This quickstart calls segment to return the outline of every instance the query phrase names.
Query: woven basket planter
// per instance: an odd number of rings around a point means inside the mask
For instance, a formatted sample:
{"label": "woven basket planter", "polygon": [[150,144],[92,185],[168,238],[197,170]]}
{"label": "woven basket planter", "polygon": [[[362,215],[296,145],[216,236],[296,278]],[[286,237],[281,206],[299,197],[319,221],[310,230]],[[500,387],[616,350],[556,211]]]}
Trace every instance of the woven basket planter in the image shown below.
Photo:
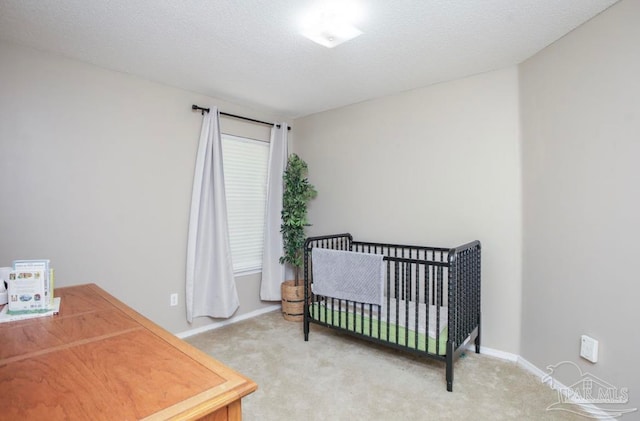
{"label": "woven basket planter", "polygon": [[298,322],[303,320],[304,308],[304,286],[302,282],[297,287],[294,280],[289,280],[281,283],[282,307],[282,312],[285,319],[289,321],[294,321]]}

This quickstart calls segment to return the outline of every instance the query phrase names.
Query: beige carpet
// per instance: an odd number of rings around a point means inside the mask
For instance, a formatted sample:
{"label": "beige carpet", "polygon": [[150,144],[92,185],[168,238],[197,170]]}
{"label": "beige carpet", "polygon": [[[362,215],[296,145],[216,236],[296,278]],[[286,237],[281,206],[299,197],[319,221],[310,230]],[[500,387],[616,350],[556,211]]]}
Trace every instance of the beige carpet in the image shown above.
{"label": "beige carpet", "polygon": [[188,342],[256,382],[259,390],[242,400],[244,417],[246,421],[294,420],[583,420],[587,418],[563,411],[546,411],[548,406],[558,401],[557,393],[541,383],[539,379],[513,363],[470,352],[456,362],[454,374],[454,392],[447,392],[443,363],[378,346],[316,325],[311,325],[309,342],[303,341],[302,324],[285,321],[279,312],[274,312],[187,338]]}

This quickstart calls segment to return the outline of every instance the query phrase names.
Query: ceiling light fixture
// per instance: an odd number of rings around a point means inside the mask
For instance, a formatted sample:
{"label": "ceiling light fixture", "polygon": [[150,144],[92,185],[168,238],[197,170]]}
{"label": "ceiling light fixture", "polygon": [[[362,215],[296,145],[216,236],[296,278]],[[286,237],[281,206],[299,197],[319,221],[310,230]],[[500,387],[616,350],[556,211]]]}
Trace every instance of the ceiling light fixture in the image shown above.
{"label": "ceiling light fixture", "polygon": [[353,4],[342,1],[324,4],[323,6],[312,11],[302,20],[301,27],[301,34],[307,38],[315,42],[328,48],[332,48],[356,37],[362,34],[360,30],[354,26],[354,22],[359,18],[359,8]]}

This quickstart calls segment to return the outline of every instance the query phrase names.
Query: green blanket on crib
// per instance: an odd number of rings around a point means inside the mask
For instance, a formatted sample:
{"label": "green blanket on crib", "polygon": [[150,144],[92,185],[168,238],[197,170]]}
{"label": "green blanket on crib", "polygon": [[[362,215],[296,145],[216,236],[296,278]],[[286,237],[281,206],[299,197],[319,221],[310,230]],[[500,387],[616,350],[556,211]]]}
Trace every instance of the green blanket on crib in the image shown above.
{"label": "green blanket on crib", "polygon": [[[315,320],[353,332],[359,333],[363,335],[415,349],[433,354],[446,355],[446,346],[448,334],[448,329],[445,325],[437,341],[433,338],[421,333],[406,329],[405,327],[383,321],[358,314],[351,311],[347,312],[336,309],[332,310],[318,303],[313,303],[309,310],[311,317]],[[436,343],[439,342],[439,347],[436,353]]]}

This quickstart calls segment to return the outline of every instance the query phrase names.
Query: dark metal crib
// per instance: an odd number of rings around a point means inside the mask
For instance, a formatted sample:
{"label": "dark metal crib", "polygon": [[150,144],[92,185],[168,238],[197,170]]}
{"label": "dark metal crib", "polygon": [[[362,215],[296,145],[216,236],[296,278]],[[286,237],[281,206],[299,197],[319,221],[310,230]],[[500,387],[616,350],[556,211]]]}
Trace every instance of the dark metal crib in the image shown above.
{"label": "dark metal crib", "polygon": [[[335,329],[380,344],[445,362],[447,390],[453,391],[453,364],[472,340],[475,344],[475,352],[480,353],[481,285],[481,244],[477,240],[455,248],[447,248],[401,245],[354,241],[350,233],[307,238],[304,247],[304,293],[306,298],[304,305],[304,337],[307,342],[309,338],[309,325],[313,323]],[[322,248],[382,255],[386,272],[384,276],[384,301],[382,306],[313,294],[313,263],[312,252],[314,248]]]}

